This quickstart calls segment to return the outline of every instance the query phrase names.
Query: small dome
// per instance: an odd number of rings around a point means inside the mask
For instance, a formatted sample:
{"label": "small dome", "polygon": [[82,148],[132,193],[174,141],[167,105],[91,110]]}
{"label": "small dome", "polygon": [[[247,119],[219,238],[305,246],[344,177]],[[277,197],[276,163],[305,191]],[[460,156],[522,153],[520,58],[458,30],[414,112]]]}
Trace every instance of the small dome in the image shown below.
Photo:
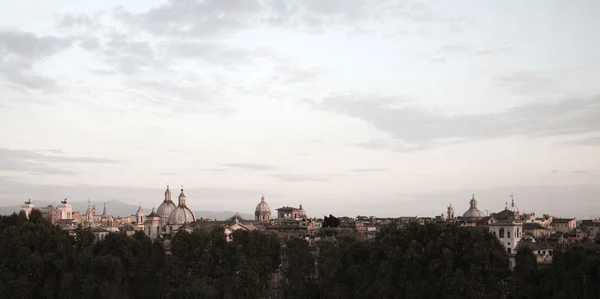
{"label": "small dome", "polygon": [[477,205],[477,201],[474,197],[474,194],[472,198],[470,201],[470,208],[463,214],[463,218],[469,220],[475,220],[480,219],[487,216],[484,213],[478,209]]}
{"label": "small dome", "polygon": [[187,207],[186,202],[186,197],[184,193],[183,186],[181,192],[178,198],[179,202],[178,206],[173,210],[169,216],[168,220],[168,224],[173,225],[181,225],[192,222],[196,221],[196,218],[192,211]]}
{"label": "small dome", "polygon": [[177,207],[174,203],[173,201],[168,201],[164,200],[159,206],[155,213],[156,214],[160,217],[162,218],[166,218],[170,216],[170,215]]}
{"label": "small dome", "polygon": [[154,207],[151,212],[147,217],[148,218],[161,217],[155,212]]}
{"label": "small dome", "polygon": [[302,204],[300,204],[298,211],[298,217],[301,218],[306,218],[306,212],[303,208]]}
{"label": "small dome", "polygon": [[266,202],[263,195],[262,195],[260,203],[256,206],[255,213],[255,220],[258,221],[263,222],[267,222],[270,220],[271,216],[271,211],[270,207]]}
{"label": "small dome", "polygon": [[269,212],[270,214],[271,210],[269,206],[265,201],[264,196],[260,198],[262,199],[261,200],[260,203],[256,206],[255,213],[268,212]]}
{"label": "small dome", "polygon": [[179,206],[169,215],[168,222],[171,225],[183,225],[183,224],[192,222],[196,221],[196,217],[195,216],[191,210],[185,206]]}
{"label": "small dome", "polygon": [[173,201],[171,199],[171,193],[169,185],[167,185],[164,195],[164,199],[163,201],[159,206],[155,213],[160,217],[163,218],[168,218],[170,215],[177,207]]}

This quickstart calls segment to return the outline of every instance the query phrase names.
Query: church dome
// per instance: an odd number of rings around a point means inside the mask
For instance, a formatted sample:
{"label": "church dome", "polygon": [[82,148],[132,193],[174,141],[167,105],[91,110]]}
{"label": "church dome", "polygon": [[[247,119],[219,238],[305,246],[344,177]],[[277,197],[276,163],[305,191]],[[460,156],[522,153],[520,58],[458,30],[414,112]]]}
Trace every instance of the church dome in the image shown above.
{"label": "church dome", "polygon": [[155,213],[160,217],[163,218],[168,218],[170,215],[177,207],[173,201],[171,199],[171,192],[169,188],[169,186],[167,186],[167,188],[165,192],[165,198],[164,200],[159,206]]}
{"label": "church dome", "polygon": [[186,206],[186,197],[184,193],[182,187],[179,197],[179,205],[173,210],[169,216],[168,220],[168,224],[173,225],[182,225],[186,223],[190,223],[196,221],[196,218],[192,211]]}
{"label": "church dome", "polygon": [[171,213],[168,219],[168,223],[172,225],[182,225],[186,223],[194,222],[196,219],[192,211],[188,208],[179,206]]}
{"label": "church dome", "polygon": [[271,215],[271,211],[270,207],[266,202],[264,198],[262,195],[260,203],[256,206],[255,213],[255,220],[263,222],[268,222],[270,219]]}
{"label": "church dome", "polygon": [[269,212],[270,214],[271,210],[269,206],[265,201],[264,196],[260,198],[262,199],[261,200],[260,203],[256,206],[255,213],[268,212]]}
{"label": "church dome", "polygon": [[298,217],[301,218],[306,218],[307,216],[306,217],[306,212],[303,208],[302,204],[300,204],[298,211]]}
{"label": "church dome", "polygon": [[484,213],[478,209],[477,204],[477,200],[475,200],[474,195],[470,201],[470,208],[463,214],[463,218],[469,220],[475,220],[480,219],[487,216]]}

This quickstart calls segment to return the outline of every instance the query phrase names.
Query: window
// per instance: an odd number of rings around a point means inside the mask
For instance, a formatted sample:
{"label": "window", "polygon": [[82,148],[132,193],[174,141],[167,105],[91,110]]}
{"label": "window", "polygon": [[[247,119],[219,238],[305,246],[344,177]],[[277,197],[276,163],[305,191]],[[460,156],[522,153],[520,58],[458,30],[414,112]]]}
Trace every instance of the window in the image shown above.
{"label": "window", "polygon": [[516,235],[517,238],[521,237],[521,235],[520,228],[517,228],[517,237]]}
{"label": "window", "polygon": [[508,254],[511,254],[511,248],[510,247],[508,248],[507,249]]}
{"label": "window", "polygon": [[507,238],[511,238],[511,231],[509,231],[511,230],[507,231]]}
{"label": "window", "polygon": [[499,231],[499,238],[504,238],[504,228],[500,228]]}

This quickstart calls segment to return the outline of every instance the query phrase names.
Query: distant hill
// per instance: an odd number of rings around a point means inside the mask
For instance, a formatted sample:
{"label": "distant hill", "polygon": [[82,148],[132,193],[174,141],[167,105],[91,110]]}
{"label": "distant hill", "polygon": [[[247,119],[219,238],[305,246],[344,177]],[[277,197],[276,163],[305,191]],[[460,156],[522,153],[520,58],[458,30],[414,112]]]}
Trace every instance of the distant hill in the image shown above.
{"label": "distant hill", "polygon": [[[107,202],[107,214],[114,216],[127,216],[135,214],[137,212],[138,206],[121,202],[121,201],[112,200]],[[197,218],[207,218],[211,219],[224,220],[233,216],[236,212],[224,211],[220,212],[214,211],[193,211]],[[0,215],[9,215],[15,212],[19,212],[21,208],[19,204],[14,206],[10,206],[0,207]],[[88,202],[68,202],[73,206],[73,210],[83,213],[87,210]],[[31,202],[38,207],[52,205],[56,206],[61,203],[41,201]],[[96,214],[102,214],[104,203],[97,203],[91,202],[96,205]],[[243,213],[239,213],[239,216],[245,219],[254,219],[254,215]],[[142,207],[144,211],[147,215],[151,212],[151,208]]]}

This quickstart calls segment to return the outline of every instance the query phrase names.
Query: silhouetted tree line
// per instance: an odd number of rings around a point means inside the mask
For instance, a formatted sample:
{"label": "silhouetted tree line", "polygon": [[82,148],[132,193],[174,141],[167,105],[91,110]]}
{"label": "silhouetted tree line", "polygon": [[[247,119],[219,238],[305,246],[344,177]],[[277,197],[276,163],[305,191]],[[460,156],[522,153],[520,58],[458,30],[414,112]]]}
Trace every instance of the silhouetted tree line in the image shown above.
{"label": "silhouetted tree line", "polygon": [[[285,298],[472,298],[600,298],[600,255],[595,251],[577,247],[554,254],[554,264],[539,269],[532,251],[524,247],[518,250],[514,272],[510,270],[508,257],[502,245],[490,233],[461,227],[411,224],[401,230],[393,225],[384,226],[375,239],[360,241],[349,237],[310,244],[302,239],[288,240],[284,243],[277,237],[257,232],[235,231],[231,242],[227,242],[223,229],[177,233],[171,241],[171,254],[167,255],[161,243],[152,241],[140,232],[131,237],[112,233],[102,241],[95,242],[93,234],[89,230],[79,229],[74,237],[54,226],[34,210],[28,218],[23,214],[0,218],[0,298],[268,298],[273,295]],[[281,278],[275,294],[271,292],[274,272]]]}
{"label": "silhouetted tree line", "polygon": [[340,226],[340,219],[339,219],[334,216],[330,214],[329,216],[324,216],[324,218],[322,223],[322,227],[327,228],[335,228]]}

